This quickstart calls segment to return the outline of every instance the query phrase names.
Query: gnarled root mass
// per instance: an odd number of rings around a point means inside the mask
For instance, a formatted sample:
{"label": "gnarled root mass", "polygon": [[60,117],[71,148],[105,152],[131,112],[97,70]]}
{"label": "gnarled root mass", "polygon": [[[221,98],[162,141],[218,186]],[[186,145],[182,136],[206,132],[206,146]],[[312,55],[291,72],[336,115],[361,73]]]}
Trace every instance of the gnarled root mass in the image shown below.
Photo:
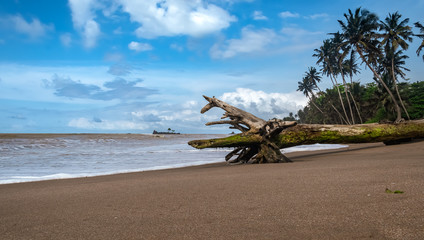
{"label": "gnarled root mass", "polygon": [[282,154],[278,146],[272,142],[272,139],[281,133],[286,128],[297,125],[295,121],[284,121],[277,119],[266,121],[251,114],[228,104],[214,97],[212,98],[206,96],[202,96],[209,102],[205,107],[202,108],[201,113],[204,113],[214,107],[222,108],[225,112],[221,119],[229,118],[231,120],[225,120],[205,123],[206,125],[227,124],[231,125],[230,129],[237,129],[241,131],[243,136],[256,135],[260,137],[259,143],[246,146],[237,147],[225,157],[226,161],[231,164],[250,163],[267,163],[290,162],[292,161]]}

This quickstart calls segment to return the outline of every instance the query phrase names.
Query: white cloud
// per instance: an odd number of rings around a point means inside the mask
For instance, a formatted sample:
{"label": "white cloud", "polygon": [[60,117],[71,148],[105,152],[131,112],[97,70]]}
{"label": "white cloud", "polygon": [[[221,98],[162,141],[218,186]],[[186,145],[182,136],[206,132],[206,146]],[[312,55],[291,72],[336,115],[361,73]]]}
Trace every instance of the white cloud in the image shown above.
{"label": "white cloud", "polygon": [[3,27],[8,27],[12,28],[15,32],[20,33],[26,35],[30,37],[30,39],[37,39],[42,37],[46,35],[48,31],[53,31],[54,29],[53,25],[51,24],[43,24],[40,20],[36,18],[32,18],[32,20],[30,21],[26,21],[21,15],[17,14],[17,15],[8,16],[1,18],[0,19],[0,25],[3,25]]}
{"label": "white cloud", "polygon": [[277,37],[277,34],[273,30],[264,28],[259,30],[254,30],[249,27],[242,28],[241,39],[232,39],[228,40],[223,44],[216,44],[210,49],[210,53],[211,57],[216,59],[223,58],[230,58],[240,54],[244,54],[257,53],[266,50],[266,47],[273,43]]}
{"label": "white cloud", "polygon": [[137,52],[145,51],[149,51],[153,49],[153,48],[150,44],[146,43],[144,43],[132,41],[128,46],[129,49],[132,50],[136,51]]}
{"label": "white cloud", "polygon": [[83,36],[83,43],[86,48],[91,48],[95,46],[98,38],[101,33],[99,25],[94,19],[95,17],[94,11],[97,6],[96,0],[69,0],[69,5],[71,9],[74,28],[81,32]]}
{"label": "white cloud", "polygon": [[297,18],[301,16],[297,13],[293,13],[289,11],[286,11],[282,12],[278,15],[282,18]]}
{"label": "white cloud", "polygon": [[84,42],[85,47],[90,48],[94,47],[96,45],[97,39],[99,36],[101,32],[99,26],[97,22],[93,20],[90,20],[86,22],[83,32],[83,36]]}
{"label": "white cloud", "polygon": [[236,18],[223,9],[215,5],[199,0],[146,0],[142,1],[136,0],[120,0],[122,6],[122,10],[129,13],[132,21],[141,25],[135,32],[138,37],[143,38],[155,38],[159,36],[165,36],[188,35],[196,37],[216,32],[228,27],[232,21],[236,21]]}
{"label": "white cloud", "polygon": [[323,18],[326,19],[330,16],[329,15],[325,13],[321,13],[319,14],[314,14],[307,17],[308,18],[314,20],[319,18]]}
{"label": "white cloud", "polygon": [[69,33],[63,33],[65,34],[60,35],[60,40],[63,46],[64,45],[65,47],[69,47],[70,46],[72,41],[71,34]]}
{"label": "white cloud", "polygon": [[224,93],[220,98],[224,101],[240,108],[266,120],[270,119],[275,117],[280,119],[288,115],[290,112],[297,113],[297,111],[307,104],[307,98],[299,92],[285,93],[266,93],[262,91],[256,91],[251,89],[241,88],[237,88],[235,92]]}
{"label": "white cloud", "polygon": [[253,15],[254,20],[265,20],[269,19],[267,17],[263,15],[262,11],[255,11],[254,10]]}
{"label": "white cloud", "polygon": [[94,18],[94,14],[91,9],[92,9],[93,5],[95,2],[95,0],[69,0],[69,7],[71,8],[72,14],[72,18],[74,26],[74,27],[78,28],[82,28],[85,26],[86,22],[93,19]]}
{"label": "white cloud", "polygon": [[113,121],[103,120],[99,120],[95,119],[91,120],[86,118],[76,118],[69,121],[68,126],[77,128],[93,130],[143,130],[147,128],[149,126],[147,124],[132,121],[120,120]]}

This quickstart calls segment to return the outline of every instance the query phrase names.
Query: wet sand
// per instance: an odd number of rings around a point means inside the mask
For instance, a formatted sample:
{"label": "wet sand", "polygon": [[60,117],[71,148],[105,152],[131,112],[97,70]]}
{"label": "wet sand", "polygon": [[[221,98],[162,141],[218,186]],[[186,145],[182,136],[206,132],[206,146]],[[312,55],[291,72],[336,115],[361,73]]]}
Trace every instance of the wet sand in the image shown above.
{"label": "wet sand", "polygon": [[[424,141],[399,145],[385,146],[381,143],[352,145],[347,149],[295,153],[287,154],[295,162],[286,164],[250,165],[228,166],[222,163],[176,169],[84,178],[0,185],[0,239],[367,239],[424,239]],[[403,194],[386,193],[386,189],[403,191]]]}

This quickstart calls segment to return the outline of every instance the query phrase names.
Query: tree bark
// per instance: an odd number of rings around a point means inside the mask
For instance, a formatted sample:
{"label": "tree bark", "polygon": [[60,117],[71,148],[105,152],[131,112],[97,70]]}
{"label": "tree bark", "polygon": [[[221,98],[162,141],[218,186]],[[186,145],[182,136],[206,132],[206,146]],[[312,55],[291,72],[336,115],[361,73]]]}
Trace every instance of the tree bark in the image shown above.
{"label": "tree bark", "polygon": [[394,70],[394,57],[392,57],[392,61],[391,62],[392,66],[391,70],[393,82],[395,87],[395,90],[397,94],[399,100],[403,109],[407,116],[408,120],[410,120],[410,117],[408,112],[406,108],[400,95],[399,88],[398,90],[398,85],[396,77]]}
{"label": "tree bark", "polygon": [[224,138],[190,141],[188,144],[195,148],[201,149],[206,148],[223,148],[227,147],[236,148],[225,157],[226,161],[233,164],[246,163],[266,163],[289,162],[292,161],[282,154],[279,149],[293,146],[306,144],[325,143],[337,144],[358,143],[384,142],[388,144],[407,139],[418,138],[424,138],[424,119],[404,122],[395,124],[373,124],[339,125],[305,124],[298,124],[293,121],[284,121],[277,119],[266,121],[217,99],[204,96],[209,103],[202,109],[201,114],[214,107],[218,107],[226,111],[222,118],[230,118],[230,120],[221,121],[206,123],[206,125],[221,124],[230,124],[234,128],[239,129],[242,133]]}
{"label": "tree bark", "polygon": [[351,116],[351,123],[354,124],[355,124],[355,119],[353,113],[351,103],[348,94],[350,91],[349,87],[348,87],[345,79],[344,74],[343,68],[340,61],[339,60],[339,64],[340,72],[341,74],[345,92],[346,99],[348,103],[349,108]]}

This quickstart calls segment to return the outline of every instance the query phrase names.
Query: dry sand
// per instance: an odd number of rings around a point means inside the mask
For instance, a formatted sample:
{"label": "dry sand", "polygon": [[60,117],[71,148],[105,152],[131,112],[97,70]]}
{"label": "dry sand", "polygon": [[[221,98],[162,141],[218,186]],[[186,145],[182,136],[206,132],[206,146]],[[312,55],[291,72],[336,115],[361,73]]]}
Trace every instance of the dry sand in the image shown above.
{"label": "dry sand", "polygon": [[[176,169],[86,178],[0,185],[0,239],[366,239],[424,239],[424,142],[414,142],[408,144],[385,146],[381,143],[351,145],[349,149],[318,152],[308,152],[287,154],[296,162],[287,164],[248,165],[228,166],[224,163]],[[405,191],[402,195],[386,193],[385,189]]]}

